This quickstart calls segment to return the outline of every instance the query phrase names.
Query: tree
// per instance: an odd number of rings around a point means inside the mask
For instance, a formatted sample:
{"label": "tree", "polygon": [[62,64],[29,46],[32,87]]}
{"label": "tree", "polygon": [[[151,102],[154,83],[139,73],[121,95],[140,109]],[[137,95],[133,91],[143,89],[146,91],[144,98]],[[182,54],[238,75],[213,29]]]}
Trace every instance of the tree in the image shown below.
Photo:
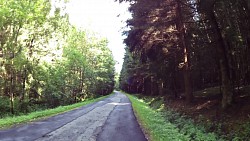
{"label": "tree", "polygon": [[[196,90],[221,85],[222,87],[222,108],[227,109],[232,103],[235,93],[235,87],[238,86],[238,94],[240,86],[248,84],[247,78],[249,77],[249,69],[245,68],[249,65],[249,33],[249,26],[247,26],[249,22],[249,14],[247,11],[246,1],[236,1],[230,0],[226,3],[225,1],[210,1],[188,0],[184,1],[162,0],[151,1],[139,0],[121,0],[120,2],[126,1],[132,3],[129,9],[132,14],[132,19],[127,20],[127,25],[131,28],[124,32],[127,36],[124,41],[128,47],[128,51],[131,52],[132,60],[125,56],[124,68],[121,73],[121,77],[127,80],[121,80],[121,86],[125,86],[125,81],[132,82],[131,79],[141,84],[148,85],[144,88],[148,88],[156,83],[159,87],[153,86],[158,94],[167,93],[174,93],[176,98],[184,91],[187,102],[189,102],[193,99],[192,90]],[[181,70],[184,75],[184,78],[180,78]],[[131,83],[130,88],[138,83]],[[131,70],[128,68],[132,68],[133,73],[127,73]],[[132,67],[133,61],[137,63]]]}
{"label": "tree", "polygon": [[[70,25],[68,15],[63,11],[64,7],[56,4],[52,7],[49,0],[37,0],[33,1],[23,0],[18,1],[10,0],[4,0],[0,2],[1,7],[0,14],[0,46],[0,100],[5,101],[8,96],[10,105],[8,106],[11,114],[16,115],[33,111],[38,109],[55,107],[61,105],[65,105],[81,101],[89,97],[108,94],[112,92],[114,87],[114,62],[112,54],[108,48],[106,39],[99,38],[95,35],[91,35],[87,32]],[[5,110],[0,116],[7,114]]]}

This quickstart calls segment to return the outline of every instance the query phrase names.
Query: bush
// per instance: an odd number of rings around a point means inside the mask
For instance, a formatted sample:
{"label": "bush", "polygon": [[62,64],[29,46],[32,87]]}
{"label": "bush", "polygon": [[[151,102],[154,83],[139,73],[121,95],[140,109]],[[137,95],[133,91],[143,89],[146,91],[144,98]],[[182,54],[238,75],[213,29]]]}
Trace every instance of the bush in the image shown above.
{"label": "bush", "polygon": [[[166,108],[164,105],[164,98],[160,97],[156,97],[152,98],[148,97],[144,97],[140,96],[142,98],[138,99],[135,96],[134,98],[138,100],[136,101],[141,101],[143,98],[143,101],[138,105],[144,105],[141,107],[146,107],[150,106],[150,108],[146,108],[147,110],[151,110],[155,112],[146,112],[143,117],[153,116],[154,115],[149,115],[153,113],[158,115],[157,120],[159,118],[165,121],[158,125],[159,127],[167,123],[172,126],[174,130],[177,130],[175,136],[176,138],[178,134],[179,135],[181,136],[178,136],[179,140],[183,140],[202,141],[220,141],[225,140],[213,132],[210,132],[206,130],[206,128],[201,125],[198,125],[194,123],[194,121],[186,116],[179,113]],[[169,126],[166,125],[166,126],[161,129],[162,131]],[[168,131],[164,131],[167,136],[168,134],[169,136]]]}
{"label": "bush", "polygon": [[5,96],[1,97],[0,95],[0,112],[1,110],[0,114],[0,118],[5,117],[5,116],[10,114],[10,107],[9,98],[7,97],[3,97]]}

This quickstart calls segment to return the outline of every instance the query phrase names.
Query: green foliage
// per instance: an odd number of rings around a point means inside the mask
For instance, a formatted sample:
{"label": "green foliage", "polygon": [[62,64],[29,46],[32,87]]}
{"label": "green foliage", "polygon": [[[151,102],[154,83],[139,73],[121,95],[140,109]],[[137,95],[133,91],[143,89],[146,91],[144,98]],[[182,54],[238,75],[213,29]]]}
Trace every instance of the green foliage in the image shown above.
{"label": "green foliage", "polygon": [[92,97],[96,97],[100,95],[106,95],[112,92],[114,88],[114,60],[111,52],[107,46],[108,42],[105,38],[101,38],[70,25],[68,16],[65,12],[63,7],[56,5],[51,6],[50,0],[21,0],[17,1],[13,0],[2,0],[0,3],[1,8],[0,13],[0,87],[0,96],[3,104],[0,107],[6,109],[1,111],[1,115],[10,114],[18,115],[27,113],[44,108],[53,108],[62,105],[66,105],[82,101],[87,98]]}
{"label": "green foliage", "polygon": [[245,86],[250,84],[250,63],[249,34],[250,30],[249,25],[250,21],[247,0],[212,1],[208,0],[199,1],[189,0],[184,1],[176,0],[163,1],[159,0],[150,1],[144,0],[119,0],[119,2],[127,1],[131,3],[129,10],[133,18],[127,20],[127,25],[131,28],[123,33],[128,36],[124,41],[127,46],[121,76],[120,86],[122,90],[131,93],[141,93],[145,95],[159,95],[166,94],[176,97],[185,92],[186,96],[186,100],[190,102],[192,97],[191,88],[195,91],[210,87],[218,86],[222,85],[221,92],[223,93],[221,102],[224,108],[231,104],[233,100],[233,89],[238,86]]}
{"label": "green foliage", "polygon": [[119,78],[120,74],[116,72],[115,75],[115,88],[116,90],[120,90],[119,85]]}
{"label": "green foliage", "polygon": [[9,102],[9,98],[7,97],[0,96],[0,112],[1,110],[0,114],[0,118],[3,118],[1,117],[5,116],[6,113],[9,113],[10,106]]}
{"label": "green foliage", "polygon": [[8,117],[0,119],[0,128],[4,128],[12,126],[17,124],[26,123],[28,122],[37,120],[45,118],[51,116],[66,112],[73,109],[86,105],[92,103],[99,101],[107,97],[108,97],[108,95],[106,96],[100,97],[96,99],[90,99],[86,100],[83,102],[78,103],[71,105],[65,106],[61,106],[54,109],[49,109],[41,111],[37,111],[30,113],[27,115],[18,116],[14,117]]}
{"label": "green foliage", "polygon": [[[124,42],[127,46],[122,69],[120,75],[120,88],[124,91],[130,93],[139,93],[145,96],[163,96],[172,100],[179,99],[184,99],[190,103],[204,99],[212,101],[221,101],[220,105],[226,114],[218,117],[220,110],[212,115],[204,115],[208,117],[213,116],[219,119],[219,123],[215,122],[216,133],[227,132],[223,130],[222,125],[231,126],[230,120],[238,121],[242,119],[230,118],[238,115],[225,111],[234,111],[234,105],[244,118],[248,116],[248,112],[243,107],[248,107],[249,99],[243,97],[249,93],[249,90],[242,89],[250,84],[250,48],[250,39],[249,35],[250,31],[249,27],[250,23],[249,1],[245,0],[229,0],[225,1],[221,0],[188,0],[184,1],[178,0],[155,0],[151,1],[145,0],[119,0],[119,2],[130,2],[129,10],[133,18],[127,20],[127,25],[131,28],[123,33],[127,36]],[[190,130],[190,137],[200,138],[200,140],[214,140],[213,135],[208,135],[209,139],[204,136],[194,127],[183,124],[184,121],[178,119],[179,115],[172,119],[171,115],[175,116],[174,112],[166,116],[178,124],[184,134],[189,134],[186,130]],[[241,135],[247,137],[248,128],[245,128],[239,136],[235,135],[235,131],[231,130],[228,136],[228,140],[232,140],[232,136],[236,136],[235,140],[247,140],[246,138],[240,139]],[[156,109],[162,109],[161,101],[156,99],[152,101],[149,99],[148,104]],[[245,123],[248,119],[241,121]]]}
{"label": "green foliage", "polygon": [[250,122],[246,122],[245,124],[244,122],[244,125],[238,127],[234,132],[235,133],[230,136],[232,137],[228,137],[232,140],[235,141],[244,141],[249,139],[250,137]]}
{"label": "green foliage", "polygon": [[161,110],[162,107],[164,107],[164,98],[162,97],[157,97],[155,98],[154,98],[150,101],[147,103],[150,107],[157,110]]}
{"label": "green foliage", "polygon": [[180,140],[187,141],[190,139],[188,137],[180,133],[179,133],[178,129],[175,125],[170,123],[171,122],[166,122],[164,118],[161,113],[157,112],[149,107],[146,103],[135,97],[130,95],[127,95],[131,101],[132,103],[133,108],[136,114],[139,121],[149,135],[151,139],[151,140],[158,141],[162,141],[171,140],[176,141]]}
{"label": "green foliage", "polygon": [[[204,141],[213,141],[224,140],[220,138],[214,133],[207,133],[207,132],[204,127],[196,125],[193,121],[177,113],[165,108],[162,108],[163,100],[162,98],[158,98],[154,99],[146,98],[147,103],[142,99],[138,99],[138,98],[134,96],[128,95],[132,103],[134,109],[138,118],[142,125],[146,130],[149,134],[152,139],[152,140],[156,141],[175,140],[181,140]],[[152,106],[153,108],[150,107]]]}

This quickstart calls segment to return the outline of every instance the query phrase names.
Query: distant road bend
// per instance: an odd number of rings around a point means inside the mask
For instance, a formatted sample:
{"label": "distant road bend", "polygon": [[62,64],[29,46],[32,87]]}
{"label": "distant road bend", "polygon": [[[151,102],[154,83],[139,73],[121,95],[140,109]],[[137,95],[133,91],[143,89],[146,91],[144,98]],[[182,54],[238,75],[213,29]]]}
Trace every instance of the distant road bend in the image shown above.
{"label": "distant road bend", "polygon": [[0,130],[0,140],[3,141],[68,141],[147,141],[135,117],[129,100],[125,95],[121,93],[116,91],[115,94],[103,100],[77,109],[72,111],[49,118],[45,120],[33,122],[29,124],[16,127],[6,130]]}

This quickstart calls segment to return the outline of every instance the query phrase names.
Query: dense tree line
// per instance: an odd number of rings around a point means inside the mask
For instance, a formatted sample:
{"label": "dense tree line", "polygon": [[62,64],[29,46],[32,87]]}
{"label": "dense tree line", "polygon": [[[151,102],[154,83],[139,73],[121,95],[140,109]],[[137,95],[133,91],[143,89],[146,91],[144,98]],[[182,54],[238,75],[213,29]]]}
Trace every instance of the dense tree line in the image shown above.
{"label": "dense tree line", "polygon": [[1,0],[0,3],[1,8],[0,13],[0,112],[0,116],[15,114],[25,113],[40,109],[55,107],[61,105],[65,105],[81,101],[87,98],[96,96],[109,94],[113,91],[114,83],[114,61],[111,51],[107,48],[108,40],[101,38],[97,38],[93,33],[78,29],[69,23],[68,16],[63,10],[65,8],[60,5],[53,4],[48,0]]}
{"label": "dense tree line", "polygon": [[193,91],[200,90],[208,87],[221,86],[221,98],[222,108],[225,109],[231,105],[234,99],[238,94],[236,90],[240,87],[250,83],[250,53],[249,0],[155,0],[151,1],[145,0],[120,0],[120,2],[127,1],[131,3],[129,10],[132,14],[132,18],[127,21],[130,30],[124,32],[128,37],[123,41],[127,44],[126,52],[120,78],[120,88],[125,91],[129,92],[140,93],[147,95],[170,95],[174,97],[179,97],[181,93],[184,93],[187,103],[192,102],[193,98]]}

